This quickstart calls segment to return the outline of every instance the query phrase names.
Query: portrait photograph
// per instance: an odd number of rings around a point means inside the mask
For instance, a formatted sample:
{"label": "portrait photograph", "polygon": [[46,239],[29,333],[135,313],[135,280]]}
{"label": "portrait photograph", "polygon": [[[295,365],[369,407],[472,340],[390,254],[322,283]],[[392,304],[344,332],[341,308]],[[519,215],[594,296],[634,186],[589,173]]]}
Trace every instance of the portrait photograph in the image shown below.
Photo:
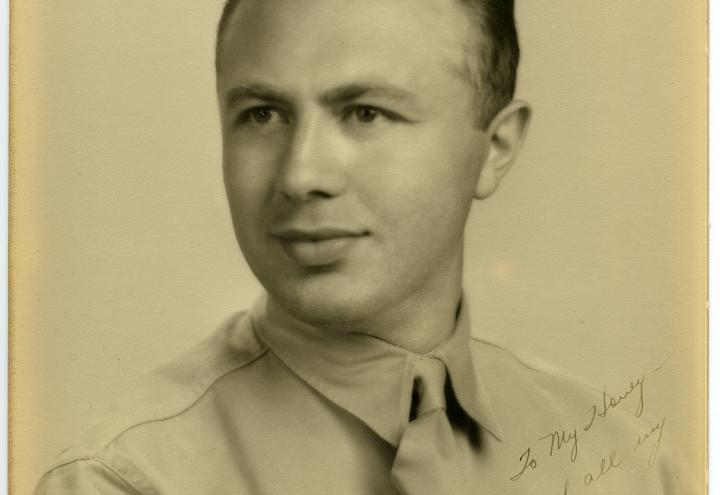
{"label": "portrait photograph", "polygon": [[370,495],[615,494],[699,495],[706,492],[707,378],[707,3],[698,1],[328,0],[66,0],[58,2],[10,1],[10,220],[9,225],[10,493],[43,495],[320,494]]}

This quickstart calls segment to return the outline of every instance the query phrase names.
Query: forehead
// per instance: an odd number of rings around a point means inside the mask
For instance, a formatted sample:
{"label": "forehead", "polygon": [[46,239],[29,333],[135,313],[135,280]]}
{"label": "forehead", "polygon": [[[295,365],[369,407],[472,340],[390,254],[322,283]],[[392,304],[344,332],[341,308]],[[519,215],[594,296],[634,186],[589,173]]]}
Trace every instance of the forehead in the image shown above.
{"label": "forehead", "polygon": [[248,76],[248,72],[259,72],[280,84],[297,81],[299,75],[306,79],[318,80],[330,76],[339,79],[363,72],[380,77],[414,78],[419,82],[432,79],[433,73],[439,71],[457,76],[466,65],[466,53],[471,37],[471,25],[468,15],[457,0],[241,0],[226,23],[218,56],[219,84]]}

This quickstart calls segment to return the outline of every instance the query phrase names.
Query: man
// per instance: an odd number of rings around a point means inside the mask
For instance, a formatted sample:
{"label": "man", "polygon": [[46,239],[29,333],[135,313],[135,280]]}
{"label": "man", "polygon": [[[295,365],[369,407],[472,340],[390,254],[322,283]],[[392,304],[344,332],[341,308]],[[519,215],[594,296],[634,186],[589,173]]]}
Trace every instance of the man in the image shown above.
{"label": "man", "polygon": [[471,337],[469,316],[462,292],[463,234],[471,203],[492,195],[518,155],[529,122],[530,106],[513,98],[518,52],[511,0],[240,0],[229,2],[221,19],[217,47],[217,88],[222,122],[225,182],[237,238],[250,267],[267,291],[250,311],[236,316],[183,358],[164,367],[137,388],[118,413],[69,450],[41,480],[37,493],[256,494],[686,493],[673,486],[678,475],[663,456],[663,424],[647,419],[640,380],[612,398],[555,374],[528,366],[503,349]]}

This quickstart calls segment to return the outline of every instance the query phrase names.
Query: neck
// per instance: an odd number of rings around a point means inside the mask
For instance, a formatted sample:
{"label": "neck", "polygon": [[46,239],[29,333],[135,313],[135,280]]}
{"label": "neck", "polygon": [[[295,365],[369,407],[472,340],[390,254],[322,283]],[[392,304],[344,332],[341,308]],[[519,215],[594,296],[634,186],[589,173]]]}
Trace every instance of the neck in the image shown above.
{"label": "neck", "polygon": [[457,287],[449,288],[442,292],[431,294],[427,297],[405,300],[401,306],[392,308],[385,314],[378,316],[373,325],[363,332],[415,353],[422,354],[433,350],[447,340],[452,334],[455,328],[457,313],[462,293],[460,283]]}

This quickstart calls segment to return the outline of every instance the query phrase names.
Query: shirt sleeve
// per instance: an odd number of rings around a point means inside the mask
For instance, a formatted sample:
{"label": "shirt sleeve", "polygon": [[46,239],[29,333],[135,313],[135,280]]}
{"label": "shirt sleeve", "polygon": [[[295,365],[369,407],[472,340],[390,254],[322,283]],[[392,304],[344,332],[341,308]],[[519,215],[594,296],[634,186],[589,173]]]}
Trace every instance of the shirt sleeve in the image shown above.
{"label": "shirt sleeve", "polygon": [[144,495],[114,471],[103,463],[97,460],[78,460],[55,468],[44,475],[39,482],[34,495],[75,495],[79,494],[88,495]]}

